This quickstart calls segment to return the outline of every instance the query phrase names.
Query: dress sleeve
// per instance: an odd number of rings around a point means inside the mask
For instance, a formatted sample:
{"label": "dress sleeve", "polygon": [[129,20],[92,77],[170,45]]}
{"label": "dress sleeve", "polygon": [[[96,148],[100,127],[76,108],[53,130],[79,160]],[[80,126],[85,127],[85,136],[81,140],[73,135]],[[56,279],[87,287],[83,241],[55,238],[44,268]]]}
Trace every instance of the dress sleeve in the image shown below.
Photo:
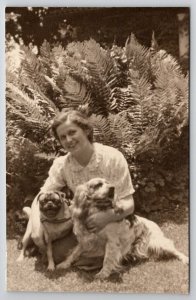
{"label": "dress sleeve", "polygon": [[121,152],[117,151],[113,157],[110,163],[110,174],[111,180],[115,187],[117,198],[122,199],[134,193],[135,191],[133,187],[133,186],[129,169],[127,162],[125,158]]}
{"label": "dress sleeve", "polygon": [[55,159],[48,173],[49,176],[48,177],[45,182],[43,186],[41,187],[40,192],[47,192],[57,190],[61,190],[66,184],[65,180],[63,176],[63,167],[65,162],[65,158],[66,157],[62,156]]}

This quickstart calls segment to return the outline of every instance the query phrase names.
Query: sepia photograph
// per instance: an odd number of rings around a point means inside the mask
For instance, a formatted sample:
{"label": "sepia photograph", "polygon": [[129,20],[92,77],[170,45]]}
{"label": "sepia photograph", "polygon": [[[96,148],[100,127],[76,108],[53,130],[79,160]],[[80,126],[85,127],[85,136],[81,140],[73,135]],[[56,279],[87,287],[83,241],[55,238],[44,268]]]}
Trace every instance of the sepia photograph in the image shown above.
{"label": "sepia photograph", "polygon": [[190,258],[189,139],[190,7],[46,7],[5,7],[6,111],[6,198],[7,292],[51,292],[157,294],[190,294]]}

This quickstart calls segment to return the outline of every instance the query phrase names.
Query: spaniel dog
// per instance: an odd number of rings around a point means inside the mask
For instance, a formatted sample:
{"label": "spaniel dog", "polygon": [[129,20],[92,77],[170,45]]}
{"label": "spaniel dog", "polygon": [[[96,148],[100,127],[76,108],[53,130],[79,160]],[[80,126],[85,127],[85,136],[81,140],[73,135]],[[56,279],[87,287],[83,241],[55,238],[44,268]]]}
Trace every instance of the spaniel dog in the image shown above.
{"label": "spaniel dog", "polygon": [[78,245],[74,249],[67,259],[58,265],[57,266],[58,269],[68,269],[74,262],[78,260],[81,255],[88,255],[88,252],[93,252],[97,254],[97,256],[104,256],[102,270],[96,275],[96,278],[103,279],[109,277],[112,272],[118,271],[121,265],[122,259],[126,258],[129,256],[140,259],[153,257],[156,258],[160,258],[164,256],[177,258],[187,265],[189,258],[175,248],[173,241],[165,237],[159,226],[155,223],[145,218],[135,215],[132,222],[130,222],[126,219],[116,222],[109,223],[102,229],[99,232],[93,233],[89,231],[86,225],[86,221],[87,217],[101,210],[114,209],[117,214],[123,209],[118,207],[117,203],[114,199],[114,187],[109,184],[105,179],[99,178],[95,178],[82,185],[78,186],[73,201],[72,209],[73,229],[78,241]]}

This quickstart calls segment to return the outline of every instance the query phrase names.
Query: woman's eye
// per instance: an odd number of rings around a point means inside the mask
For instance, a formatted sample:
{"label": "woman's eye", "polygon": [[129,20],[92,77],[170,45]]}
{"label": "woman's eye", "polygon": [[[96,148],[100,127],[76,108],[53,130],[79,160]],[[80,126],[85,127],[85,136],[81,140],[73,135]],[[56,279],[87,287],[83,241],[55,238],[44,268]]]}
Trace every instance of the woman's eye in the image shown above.
{"label": "woman's eye", "polygon": [[66,136],[62,136],[61,135],[60,140],[62,140],[66,139]]}
{"label": "woman's eye", "polygon": [[66,138],[70,136],[74,136],[76,132],[75,130],[71,130],[65,135],[61,135],[60,138],[61,142],[62,140],[66,140]]}
{"label": "woman's eye", "polygon": [[75,133],[75,131],[73,130],[69,132],[69,135],[74,135]]}

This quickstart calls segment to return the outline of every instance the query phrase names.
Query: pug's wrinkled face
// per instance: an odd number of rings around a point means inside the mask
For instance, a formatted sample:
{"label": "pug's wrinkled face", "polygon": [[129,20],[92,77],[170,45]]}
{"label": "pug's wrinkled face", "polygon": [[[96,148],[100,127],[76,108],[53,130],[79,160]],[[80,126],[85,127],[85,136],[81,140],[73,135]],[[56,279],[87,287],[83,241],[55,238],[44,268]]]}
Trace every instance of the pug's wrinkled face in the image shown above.
{"label": "pug's wrinkled face", "polygon": [[41,193],[38,198],[39,203],[40,207],[40,211],[46,216],[50,218],[55,217],[61,209],[63,201],[61,196],[59,193],[55,192],[52,192],[48,193]]}

